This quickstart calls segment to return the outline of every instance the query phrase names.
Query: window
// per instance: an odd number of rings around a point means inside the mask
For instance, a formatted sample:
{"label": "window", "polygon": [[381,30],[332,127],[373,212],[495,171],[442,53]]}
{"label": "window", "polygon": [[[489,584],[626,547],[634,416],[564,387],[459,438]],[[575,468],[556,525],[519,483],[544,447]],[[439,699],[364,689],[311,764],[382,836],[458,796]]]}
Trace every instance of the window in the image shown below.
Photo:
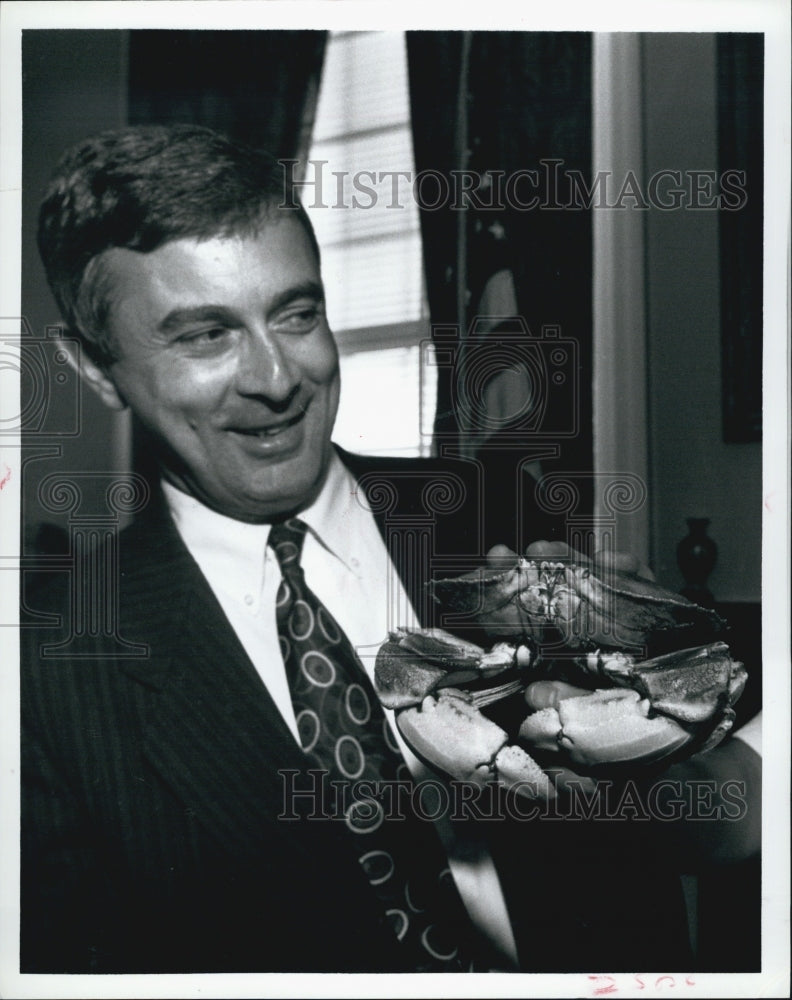
{"label": "window", "polygon": [[302,198],[314,226],[322,252],[322,268],[329,320],[340,347],[342,381],[341,404],[334,438],[340,445],[356,452],[401,455],[429,455],[436,396],[436,377],[431,358],[418,209],[411,192],[414,170],[404,33],[383,32],[332,32],[329,36]]}

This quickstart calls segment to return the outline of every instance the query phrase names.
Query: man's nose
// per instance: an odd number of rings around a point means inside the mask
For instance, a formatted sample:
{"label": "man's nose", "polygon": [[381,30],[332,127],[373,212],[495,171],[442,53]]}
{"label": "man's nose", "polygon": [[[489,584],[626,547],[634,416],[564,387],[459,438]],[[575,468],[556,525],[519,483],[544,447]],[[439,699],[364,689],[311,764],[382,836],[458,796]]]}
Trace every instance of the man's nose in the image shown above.
{"label": "man's nose", "polygon": [[237,369],[236,388],[241,395],[258,397],[273,407],[288,404],[300,381],[300,370],[290,356],[287,348],[275,334],[263,327],[255,330],[249,330],[244,342],[244,347],[240,354]]}

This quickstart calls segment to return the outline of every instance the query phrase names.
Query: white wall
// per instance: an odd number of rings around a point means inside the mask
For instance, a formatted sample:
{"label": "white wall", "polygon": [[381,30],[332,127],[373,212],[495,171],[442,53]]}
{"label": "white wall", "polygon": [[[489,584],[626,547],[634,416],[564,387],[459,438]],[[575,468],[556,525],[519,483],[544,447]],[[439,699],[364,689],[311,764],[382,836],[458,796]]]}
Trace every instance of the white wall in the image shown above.
{"label": "white wall", "polygon": [[[711,210],[664,212],[649,208],[646,219],[647,314],[648,318],[649,459],[651,516],[651,562],[660,581],[676,590],[683,582],[676,564],[676,543],[687,533],[686,517],[710,517],[710,533],[719,546],[719,560],[708,584],[718,601],[759,601],[761,593],[761,444],[724,444],[721,432],[721,399],[718,216]],[[714,36],[706,34],[644,35],[645,175],[661,169],[717,170],[716,50]]]}

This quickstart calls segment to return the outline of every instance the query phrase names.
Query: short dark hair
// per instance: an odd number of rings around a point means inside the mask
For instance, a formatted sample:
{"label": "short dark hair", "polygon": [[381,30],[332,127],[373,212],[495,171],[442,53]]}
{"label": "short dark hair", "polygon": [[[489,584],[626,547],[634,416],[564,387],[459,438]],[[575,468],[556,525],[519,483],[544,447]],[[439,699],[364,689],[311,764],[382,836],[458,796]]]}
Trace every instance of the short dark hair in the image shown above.
{"label": "short dark hair", "polygon": [[116,359],[107,330],[110,304],[108,283],[100,265],[99,255],[112,248],[124,248],[147,253],[174,239],[238,235],[257,231],[272,210],[292,211],[307,233],[318,261],[319,249],[308,215],[289,190],[284,171],[271,155],[236,142],[210,129],[192,125],[145,125],[104,132],[86,139],[67,151],[59,161],[42,203],[39,216],[38,246],[50,286],[71,335],[78,337],[93,360],[105,367]]}

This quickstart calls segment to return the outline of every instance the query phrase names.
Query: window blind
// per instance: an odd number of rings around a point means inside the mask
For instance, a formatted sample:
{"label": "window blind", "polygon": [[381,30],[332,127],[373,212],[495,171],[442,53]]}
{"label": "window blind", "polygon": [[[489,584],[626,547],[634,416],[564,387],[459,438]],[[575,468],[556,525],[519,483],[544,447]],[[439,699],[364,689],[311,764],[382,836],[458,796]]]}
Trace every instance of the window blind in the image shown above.
{"label": "window blind", "polygon": [[397,32],[332,32],[328,40],[305,181],[300,193],[322,249],[322,270],[330,324],[337,335],[342,361],[342,397],[334,439],[354,451],[384,454],[429,454],[436,387],[435,368],[422,362],[428,354],[419,347],[429,336],[418,209],[413,194],[414,164],[410,124],[405,35]]}

